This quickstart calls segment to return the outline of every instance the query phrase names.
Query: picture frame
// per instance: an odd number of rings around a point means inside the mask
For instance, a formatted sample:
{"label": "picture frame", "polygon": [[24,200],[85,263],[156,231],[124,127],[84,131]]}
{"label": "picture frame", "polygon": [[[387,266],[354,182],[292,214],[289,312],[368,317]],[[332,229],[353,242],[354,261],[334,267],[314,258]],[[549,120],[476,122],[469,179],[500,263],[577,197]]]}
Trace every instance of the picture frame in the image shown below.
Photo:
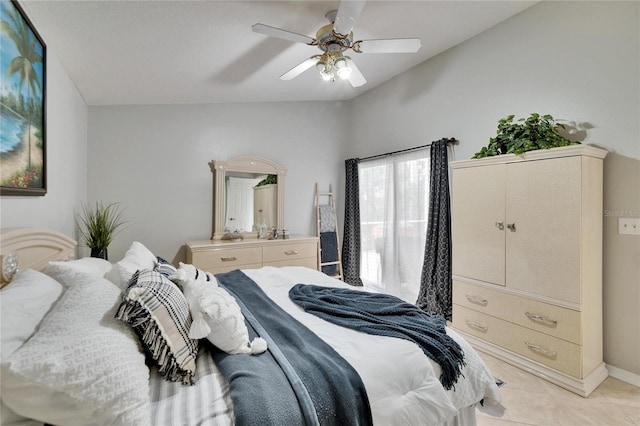
{"label": "picture frame", "polygon": [[43,196],[47,193],[46,154],[46,45],[19,3],[15,0],[0,0],[0,43],[3,47],[0,51],[2,57],[0,61],[0,195],[33,196]]}

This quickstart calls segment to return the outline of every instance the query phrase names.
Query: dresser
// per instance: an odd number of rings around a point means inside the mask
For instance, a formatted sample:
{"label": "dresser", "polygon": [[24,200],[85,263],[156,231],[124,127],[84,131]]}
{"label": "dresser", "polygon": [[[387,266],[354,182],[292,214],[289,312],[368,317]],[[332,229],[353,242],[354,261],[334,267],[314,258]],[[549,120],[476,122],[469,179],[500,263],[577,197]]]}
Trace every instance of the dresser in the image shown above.
{"label": "dresser", "polygon": [[453,326],[477,348],[578,394],[586,397],[608,376],[603,362],[602,285],[603,160],[607,152],[590,146],[577,145],[547,150],[530,151],[521,156],[506,155],[481,159],[452,162],[452,194]]}
{"label": "dresser", "polygon": [[318,270],[318,238],[306,236],[291,236],[290,238],[273,240],[252,238],[241,240],[205,240],[187,241],[186,246],[187,250],[186,261],[201,269],[215,274],[230,271],[236,269],[252,269],[264,266],[303,266]]}

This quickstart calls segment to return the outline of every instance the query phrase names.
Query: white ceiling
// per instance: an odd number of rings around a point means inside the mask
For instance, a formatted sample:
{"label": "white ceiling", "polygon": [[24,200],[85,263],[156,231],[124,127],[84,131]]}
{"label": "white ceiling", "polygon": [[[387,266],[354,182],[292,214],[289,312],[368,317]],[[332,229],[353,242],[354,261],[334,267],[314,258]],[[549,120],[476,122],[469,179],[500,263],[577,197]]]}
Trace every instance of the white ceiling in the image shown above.
{"label": "white ceiling", "polygon": [[531,6],[534,1],[368,1],[354,27],[354,39],[421,38],[422,48],[414,54],[350,54],[369,83],[355,89],[346,81],[324,82],[313,67],[292,81],[281,81],[279,76],[307,58],[320,52],[317,48],[265,36],[251,31],[251,24],[261,23],[312,37],[320,27],[329,23],[324,15],[330,10],[339,8],[340,0],[314,1],[107,1],[22,0],[21,4],[53,53],[62,64],[89,105],[160,104],[274,101],[319,101],[351,99],[435,55],[468,39]]}

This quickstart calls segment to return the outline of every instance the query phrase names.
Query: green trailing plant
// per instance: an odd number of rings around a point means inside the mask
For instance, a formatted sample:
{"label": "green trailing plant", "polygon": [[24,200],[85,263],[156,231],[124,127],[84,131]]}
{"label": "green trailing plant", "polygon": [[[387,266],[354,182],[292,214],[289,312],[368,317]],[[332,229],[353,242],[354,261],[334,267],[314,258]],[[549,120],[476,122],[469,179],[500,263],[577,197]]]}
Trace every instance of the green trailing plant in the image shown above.
{"label": "green trailing plant", "polygon": [[99,201],[97,201],[94,206],[82,205],[82,210],[76,219],[76,225],[78,229],[84,245],[94,250],[106,250],[112,241],[113,237],[121,230],[125,223],[122,219],[122,211],[118,203],[112,203],[106,205]]}
{"label": "green trailing plant", "polygon": [[269,175],[257,184],[256,186],[262,186],[272,184],[277,184],[277,175],[273,174],[269,174]]}
{"label": "green trailing plant", "polygon": [[576,141],[571,141],[558,133],[558,128],[565,129],[565,125],[557,122],[550,114],[542,115],[533,112],[528,118],[521,118],[514,122],[514,115],[510,115],[498,121],[497,135],[489,140],[489,144],[474,155],[472,158],[481,158],[511,153],[512,154],[520,155],[527,151],[572,145],[581,143]]}

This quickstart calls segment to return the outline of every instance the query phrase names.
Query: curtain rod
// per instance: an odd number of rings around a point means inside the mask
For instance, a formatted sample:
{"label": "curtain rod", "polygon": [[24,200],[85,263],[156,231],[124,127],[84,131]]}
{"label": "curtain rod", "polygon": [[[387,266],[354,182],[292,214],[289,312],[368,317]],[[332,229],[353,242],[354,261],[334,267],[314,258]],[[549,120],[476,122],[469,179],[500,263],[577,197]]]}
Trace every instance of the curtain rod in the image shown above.
{"label": "curtain rod", "polygon": [[[359,159],[359,161],[363,161],[382,157],[389,156],[401,153],[422,149],[426,148],[431,146],[433,142],[428,144],[416,147],[395,151],[383,154],[376,155],[363,158]],[[456,145],[460,142],[453,138],[444,139],[446,139],[448,144]]]}

